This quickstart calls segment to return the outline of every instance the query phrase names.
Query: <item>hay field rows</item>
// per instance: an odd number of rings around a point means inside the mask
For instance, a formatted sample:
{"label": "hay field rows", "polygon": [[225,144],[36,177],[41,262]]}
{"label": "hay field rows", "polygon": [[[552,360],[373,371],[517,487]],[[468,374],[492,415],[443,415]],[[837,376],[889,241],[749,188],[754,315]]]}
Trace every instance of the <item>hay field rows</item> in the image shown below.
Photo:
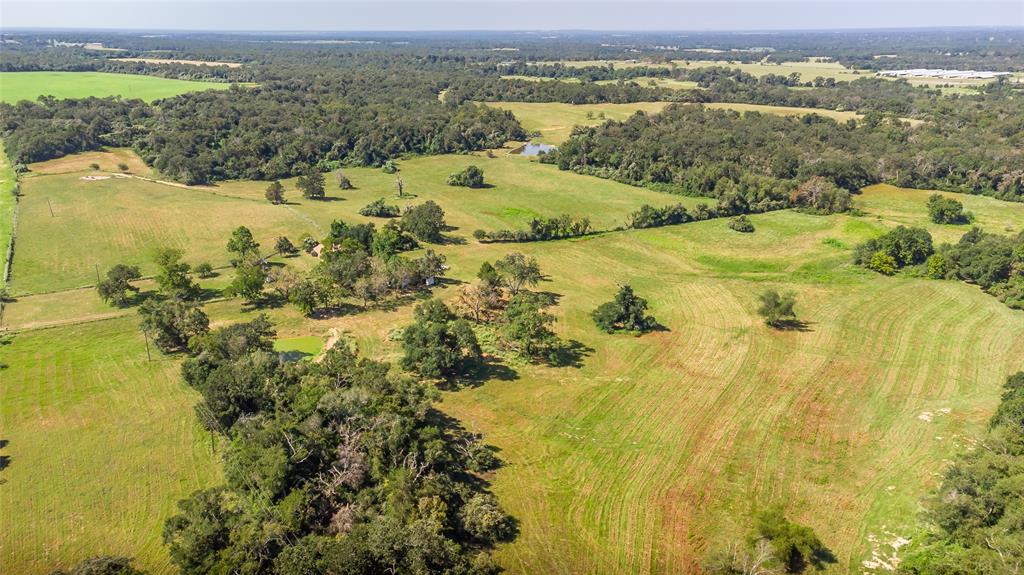
{"label": "hay field rows", "polygon": [[179,95],[188,92],[229,88],[230,84],[224,83],[172,79],[150,76],[95,72],[0,72],[0,101],[14,103],[23,100],[35,100],[41,96],[52,96],[58,98],[73,98],[119,96],[128,99],[136,98],[148,101]]}
{"label": "hay field rows", "polygon": [[[493,489],[521,525],[519,539],[498,549],[498,559],[510,573],[677,573],[692,568],[712,543],[744,536],[753,511],[773,501],[785,502],[790,516],[815,528],[839,559],[829,573],[858,573],[872,549],[868,536],[905,535],[914,524],[919,499],[935,482],[944,460],[978,434],[997,402],[1000,383],[1024,356],[1023,316],[965,283],[878,276],[850,265],[851,246],[900,223],[926,224],[925,192],[877,185],[855,199],[864,216],[815,216],[784,211],[752,216],[756,233],[736,234],[722,220],[532,244],[441,244],[455,281],[471,281],[480,265],[515,250],[536,256],[548,278],[538,288],[560,294],[557,331],[589,348],[580,368],[554,368],[509,361],[515,376],[444,394],[440,407],[497,446],[506,465],[493,476]],[[134,311],[105,308],[91,289],[18,296],[4,322],[19,331],[5,353],[3,421],[11,463],[1,489],[0,572],[42,573],[98,552],[132,553],[153,573],[171,573],[158,528],[180,495],[219,482],[219,465],[191,410],[194,394],[179,381],[174,358],[147,362]],[[135,179],[81,180],[82,158],[46,164],[24,181],[28,214],[19,223],[19,235],[37,237],[18,247],[13,287],[24,294],[89,282],[95,259],[143,263],[154,242],[184,246],[189,261],[226,262],[224,243],[235,225],[249,225],[265,245],[277,234],[322,229],[334,218],[366,222],[355,211],[379,196],[399,205],[433,199],[446,210],[453,236],[468,238],[473,229],[523,225],[534,216],[588,212],[598,227],[611,227],[642,203],[698,202],[584,176],[500,153],[495,156],[431,156],[399,162],[411,200],[394,199],[394,177],[370,168],[344,170],[358,189],[342,192],[329,180],[328,202],[303,201],[286,180],[288,206],[270,206],[262,198],[266,182],[227,182],[210,189],[189,189]],[[327,319],[307,320],[290,307],[269,309],[285,350],[312,355],[331,334],[354,341],[366,355],[395,360],[400,351],[387,335],[410,320],[412,305]],[[595,328],[588,313],[628,280],[652,305],[652,312],[668,330],[637,337],[604,334]],[[796,290],[805,331],[776,332],[763,326],[755,314],[757,293],[767,286]],[[981,197],[960,198],[992,232],[1024,230],[1024,206]],[[490,189],[470,190],[443,185],[445,176],[471,163],[483,166]],[[215,326],[255,316],[236,299],[206,304]],[[956,240],[964,226],[929,226],[940,240]],[[218,290],[230,278],[227,270],[203,286]],[[459,288],[448,284],[434,293],[450,302]],[[114,454],[97,448],[112,440],[125,447]],[[308,268],[314,260],[302,254],[289,265]],[[45,196],[53,199],[56,219],[46,211]]]}

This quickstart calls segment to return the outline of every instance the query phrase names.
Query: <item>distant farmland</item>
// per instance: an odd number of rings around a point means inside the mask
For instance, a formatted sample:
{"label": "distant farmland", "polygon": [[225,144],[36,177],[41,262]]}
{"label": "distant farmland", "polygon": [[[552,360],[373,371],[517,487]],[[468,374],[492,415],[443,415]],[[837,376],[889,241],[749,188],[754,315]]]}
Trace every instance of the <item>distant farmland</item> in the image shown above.
{"label": "distant farmland", "polygon": [[216,89],[227,89],[231,84],[171,79],[149,76],[95,72],[2,72],[0,76],[0,101],[14,103],[23,100],[34,100],[45,95],[61,98],[74,98],[116,96],[141,99],[147,101],[174,96],[189,92]]}

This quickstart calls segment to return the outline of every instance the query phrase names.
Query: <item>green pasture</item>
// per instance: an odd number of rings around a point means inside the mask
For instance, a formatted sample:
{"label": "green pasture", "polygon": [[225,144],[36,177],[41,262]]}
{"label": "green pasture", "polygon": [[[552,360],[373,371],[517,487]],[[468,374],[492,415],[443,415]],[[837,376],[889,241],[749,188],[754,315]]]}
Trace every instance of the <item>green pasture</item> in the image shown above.
{"label": "green pasture", "polygon": [[[482,264],[516,250],[537,257],[547,278],[536,288],[558,295],[557,332],[581,348],[580,366],[556,368],[506,358],[509,375],[443,394],[440,408],[497,447],[505,465],[489,478],[503,505],[519,520],[520,537],[498,549],[498,560],[511,573],[674,573],[692,570],[712,546],[744,538],[757,508],[782,501],[791,517],[814,527],[839,559],[828,573],[858,573],[878,542],[911,534],[920,502],[947,460],[980,433],[998,400],[1000,384],[1024,356],[1024,316],[965,283],[875,275],[850,264],[851,247],[898,224],[926,225],[939,240],[953,241],[968,227],[928,225],[924,204],[930,192],[875,186],[855,198],[861,216],[816,216],[786,211],[751,216],[754,234],[735,233],[721,220],[529,244],[480,244],[470,237],[474,229],[525,226],[533,216],[589,215],[597,228],[613,228],[642,203],[701,202],[583,176],[497,150],[495,154],[427,157],[399,161],[408,199],[395,198],[395,177],[367,167],[344,170],[357,189],[341,191],[328,175],[328,202],[302,200],[290,179],[284,182],[289,205],[271,206],[262,197],[267,182],[228,182],[205,188],[189,188],[131,178],[80,180],[92,171],[52,164],[25,180],[14,279],[16,298],[5,314],[5,325],[19,332],[1,351],[5,400],[0,407],[10,466],[0,472],[1,572],[40,574],[97,553],[133,554],[154,574],[172,573],[158,531],[178,497],[219,481],[217,457],[190,409],[196,395],[178,379],[177,359],[157,355],[148,363],[134,310],[102,305],[92,288],[42,293],[92,283],[95,264],[138,263],[149,273],[147,253],[160,242],[181,246],[191,262],[227,263],[224,245],[232,228],[247,224],[265,247],[278,235],[322,234],[332,219],[384,222],[355,212],[379,196],[401,206],[433,199],[446,210],[450,241],[434,247],[447,257],[451,281],[433,294],[452,303]],[[395,360],[401,351],[388,334],[409,322],[415,297],[326,319],[305,319],[289,306],[257,311],[232,298],[205,305],[215,326],[268,313],[278,330],[277,350],[315,356],[329,336],[343,337],[371,357]],[[646,299],[665,330],[638,337],[599,333],[588,314],[627,281]],[[756,316],[757,294],[767,287],[796,291],[803,331],[771,331]],[[1024,206],[981,197],[957,196],[987,230],[1012,234],[1024,228]],[[474,190],[445,186],[445,176],[472,163],[484,169],[489,188]],[[304,254],[278,261],[302,271],[316,262]],[[215,292],[230,280],[230,267],[202,285]]]}
{"label": "green pasture", "polygon": [[26,100],[35,100],[41,96],[52,96],[59,99],[72,98],[119,96],[128,99],[136,98],[148,101],[179,95],[188,92],[216,89],[226,89],[231,85],[224,83],[172,79],[150,76],[95,72],[0,72],[0,101],[10,103]]}

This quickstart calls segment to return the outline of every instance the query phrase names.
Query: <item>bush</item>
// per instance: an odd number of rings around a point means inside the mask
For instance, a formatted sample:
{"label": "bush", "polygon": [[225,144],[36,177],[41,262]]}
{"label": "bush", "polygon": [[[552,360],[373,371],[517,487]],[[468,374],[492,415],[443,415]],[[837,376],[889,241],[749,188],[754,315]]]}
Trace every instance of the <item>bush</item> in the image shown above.
{"label": "bush", "polygon": [[98,170],[100,169],[100,165],[97,163],[90,163],[89,167],[93,170]]}
{"label": "bush", "polygon": [[396,163],[389,159],[389,160],[385,161],[382,167],[382,171],[387,174],[393,174],[398,173],[399,169]]}
{"label": "bush", "polygon": [[129,165],[123,162],[121,162],[117,164],[117,167],[120,171],[125,172],[129,172]]}
{"label": "bush", "polygon": [[932,222],[940,224],[965,224],[970,223],[973,219],[973,215],[969,212],[964,212],[962,203],[957,200],[945,197],[937,193],[931,195],[927,202],[927,206],[930,218]]}
{"label": "bush", "polygon": [[448,176],[447,183],[450,186],[458,186],[474,188],[480,188],[484,186],[484,174],[482,169],[474,165],[470,165],[462,171],[456,172]]}
{"label": "bush", "polygon": [[884,275],[894,275],[898,269],[896,260],[888,254],[882,251],[879,251],[874,253],[865,267]]}
{"label": "bush", "polygon": [[207,279],[216,276],[213,267],[209,262],[203,262],[195,266],[194,271],[199,278]]}
{"label": "bush", "polygon": [[943,279],[947,277],[948,269],[946,261],[942,254],[934,254],[927,259],[927,272],[928,276],[934,279]]}
{"label": "bush", "polygon": [[359,214],[363,216],[389,218],[400,216],[400,208],[396,205],[390,205],[386,204],[384,198],[380,198],[368,204],[359,210]]}
{"label": "bush", "polygon": [[754,225],[749,221],[745,215],[741,215],[730,219],[728,226],[731,229],[743,233],[751,233],[755,231]]}

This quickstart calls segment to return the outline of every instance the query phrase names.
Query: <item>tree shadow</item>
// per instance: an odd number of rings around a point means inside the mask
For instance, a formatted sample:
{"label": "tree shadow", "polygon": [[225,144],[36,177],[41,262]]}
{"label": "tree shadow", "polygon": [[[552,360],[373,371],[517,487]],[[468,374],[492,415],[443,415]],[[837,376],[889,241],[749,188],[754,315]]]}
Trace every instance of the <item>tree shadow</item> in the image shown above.
{"label": "tree shadow", "polygon": [[439,245],[464,245],[468,244],[467,239],[461,236],[456,236],[454,235],[444,234],[437,243]]}
{"label": "tree shadow", "polygon": [[822,545],[820,548],[816,548],[812,554],[810,561],[813,566],[818,570],[824,569],[827,564],[834,564],[838,563],[838,559],[830,549]]}
{"label": "tree shadow", "polygon": [[494,380],[507,382],[518,380],[520,376],[517,372],[506,365],[498,358],[489,356],[471,370],[463,374],[459,377],[444,381],[438,384],[439,389],[447,391],[453,391],[461,389],[478,387],[487,381]]}
{"label": "tree shadow", "polygon": [[781,331],[812,332],[812,324],[814,323],[796,319],[789,319],[785,320],[781,320],[771,325],[774,329]]}
{"label": "tree shadow", "polygon": [[313,357],[313,354],[298,350],[292,350],[288,351],[278,352],[279,357],[286,362],[292,363],[300,361],[306,358]]}
{"label": "tree shadow", "polygon": [[312,201],[321,202],[328,202],[347,201],[346,198],[339,196],[326,196],[321,198],[311,199]]}
{"label": "tree shadow", "polygon": [[578,369],[583,366],[583,359],[594,353],[595,349],[577,340],[571,339],[570,340],[562,341],[550,352],[548,359],[548,364],[552,367],[570,367]]}
{"label": "tree shadow", "polygon": [[335,305],[322,307],[316,309],[308,315],[309,318],[318,320],[336,318],[354,314],[364,309],[359,306],[348,303],[340,303]]}

